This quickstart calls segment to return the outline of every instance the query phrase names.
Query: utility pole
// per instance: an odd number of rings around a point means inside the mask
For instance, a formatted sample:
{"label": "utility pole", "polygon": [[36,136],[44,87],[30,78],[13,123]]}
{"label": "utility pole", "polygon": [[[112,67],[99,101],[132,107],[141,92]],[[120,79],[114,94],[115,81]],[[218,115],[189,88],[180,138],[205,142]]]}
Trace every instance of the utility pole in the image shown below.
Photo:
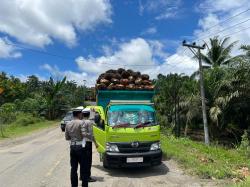
{"label": "utility pole", "polygon": [[[193,54],[195,55],[199,62],[199,67],[200,85],[200,92],[201,96],[202,108],[203,120],[204,128],[205,144],[209,145],[210,141],[209,139],[209,135],[207,119],[206,107],[205,98],[204,84],[203,75],[203,70],[201,56],[201,50],[205,49],[205,44],[202,46],[197,46],[195,42],[191,44],[187,44],[185,40],[183,42],[183,46],[188,47]],[[194,50],[197,49],[197,51]]]}
{"label": "utility pole", "polygon": [[87,89],[86,88],[86,81],[88,80],[83,80],[84,94],[84,104],[85,106],[86,93]]}

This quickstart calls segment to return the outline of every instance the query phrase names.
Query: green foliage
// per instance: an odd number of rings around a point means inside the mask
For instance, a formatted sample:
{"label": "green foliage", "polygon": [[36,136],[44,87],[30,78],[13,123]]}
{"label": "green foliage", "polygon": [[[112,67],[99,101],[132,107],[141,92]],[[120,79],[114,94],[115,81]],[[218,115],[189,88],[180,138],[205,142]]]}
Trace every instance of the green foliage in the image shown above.
{"label": "green foliage", "polygon": [[247,178],[247,179],[239,183],[237,183],[231,186],[232,187],[249,187],[250,185],[250,178]]}
{"label": "green foliage", "polygon": [[15,120],[15,111],[6,111],[7,107],[6,103],[10,103],[14,105],[16,110],[20,112],[29,113],[36,117],[43,116],[49,119],[55,119],[60,117],[68,110],[73,107],[80,106],[84,105],[84,98],[93,98],[94,89],[89,89],[84,86],[78,86],[75,82],[71,81],[66,81],[66,77],[61,80],[56,81],[52,77],[47,81],[41,81],[37,77],[33,75],[29,76],[26,82],[21,82],[19,79],[12,76],[7,76],[5,72],[0,72],[0,107],[2,104],[5,109],[1,112],[2,114],[0,119],[2,123],[6,124],[10,123]]}
{"label": "green foliage", "polygon": [[1,90],[0,97],[0,105],[4,104],[5,103],[12,102],[16,99],[21,99],[21,100],[25,98],[26,97],[25,88],[25,84],[22,83],[19,79],[12,76],[8,77],[5,72],[0,72],[0,87],[2,91]]}
{"label": "green foliage", "polygon": [[30,113],[34,115],[37,115],[41,109],[42,106],[41,103],[42,100],[35,99],[31,98],[26,98],[24,101],[19,103],[19,110],[21,110],[23,112]]}
{"label": "green foliage", "polygon": [[59,116],[63,109],[64,110],[68,110],[69,108],[67,101],[66,93],[64,90],[65,83],[66,81],[66,77],[64,77],[64,79],[60,81],[54,81],[51,77],[50,79],[44,86],[44,90],[43,95],[46,101],[46,103],[47,115],[48,119],[52,120]]}
{"label": "green foliage", "polygon": [[230,55],[230,53],[235,45],[237,43],[235,42],[228,44],[229,38],[230,37],[225,38],[222,40],[221,40],[217,37],[213,37],[215,38],[210,38],[209,45],[207,42],[206,44],[208,51],[206,55],[202,55],[202,60],[207,64],[212,66],[213,67],[217,67],[222,65],[226,65],[232,62],[233,60],[233,59]]}
{"label": "green foliage", "polygon": [[[155,98],[156,108],[158,112],[158,118],[162,125],[166,126],[169,128],[173,128],[174,132],[175,132],[176,136],[180,136],[180,132],[181,128],[186,120],[187,116],[183,112],[184,105],[186,106],[185,110],[188,110],[187,108],[190,103],[188,104],[184,104],[184,98],[193,92],[196,93],[198,88],[197,81],[190,77],[182,75],[174,74],[170,74],[166,76],[159,74],[156,83],[157,94]],[[189,112],[189,113],[193,112],[189,116],[191,119],[191,115],[195,115],[195,111],[191,111],[191,106]]]}
{"label": "green foliage", "polygon": [[[41,128],[39,126],[35,128],[34,124],[35,125],[37,125],[45,123],[47,124],[48,123],[44,118],[40,117],[36,117],[31,114],[32,113],[15,112],[15,118],[12,119],[10,123],[10,120],[9,123],[2,123],[0,124],[1,132],[0,137],[8,137],[12,134],[19,133],[19,131],[23,133],[21,134],[25,134],[25,129],[29,126],[34,126],[29,129],[37,128]],[[9,106],[11,106],[10,104]]]}
{"label": "green foliage", "polygon": [[245,130],[243,135],[242,136],[241,142],[239,147],[238,150],[242,152],[242,153],[248,157],[250,157],[250,143],[248,138],[248,134],[246,130]]}
{"label": "green foliage", "polygon": [[58,125],[58,121],[48,121],[43,119],[42,118],[40,122],[38,122],[24,126],[21,125],[16,123],[15,122],[6,126],[5,132],[5,136],[0,136],[0,139],[5,138],[11,138],[20,136],[29,134],[29,133],[46,128],[51,127]]}
{"label": "green foliage", "polygon": [[237,172],[238,169],[244,167],[250,167],[250,158],[235,149],[228,149],[216,145],[208,146],[202,143],[196,142],[186,138],[177,138],[170,136],[162,135],[161,143],[162,147],[165,157],[174,159],[178,161],[182,167],[184,167],[189,173],[197,175],[203,178],[215,178],[219,179],[228,178],[238,177],[242,178],[241,174]]}
{"label": "green foliage", "polygon": [[241,48],[245,53],[246,54],[241,57],[245,58],[243,57],[249,58],[250,56],[250,45],[242,45]]}
{"label": "green foliage", "polygon": [[15,114],[16,112],[16,105],[12,103],[7,103],[3,104],[0,108],[0,120],[3,124],[8,123],[9,123],[13,122],[16,118]]}
{"label": "green foliage", "polygon": [[[231,57],[230,53],[236,42],[228,43],[229,39],[227,38],[221,40],[217,37],[210,39],[210,44],[206,44],[208,48],[207,53],[202,55],[203,62],[210,65],[209,68],[204,69],[204,82],[209,131],[212,140],[220,142],[224,141],[235,143],[240,137],[245,129],[248,129],[250,124],[250,69],[249,46],[245,46],[241,47],[246,51],[246,54],[235,57]],[[155,81],[155,85],[158,93],[155,98],[156,108],[158,112],[157,116],[161,124],[169,128],[173,127],[175,135],[179,136],[181,131],[186,137],[191,130],[195,131],[201,127],[198,125],[203,123],[202,118],[200,93],[199,88],[200,84],[197,78],[197,72],[193,76],[184,76],[180,74],[159,75]]]}
{"label": "green foliage", "polygon": [[32,114],[26,113],[19,113],[16,118],[15,122],[10,125],[22,126],[26,126],[37,123],[45,120],[43,119],[38,117],[34,117]]}

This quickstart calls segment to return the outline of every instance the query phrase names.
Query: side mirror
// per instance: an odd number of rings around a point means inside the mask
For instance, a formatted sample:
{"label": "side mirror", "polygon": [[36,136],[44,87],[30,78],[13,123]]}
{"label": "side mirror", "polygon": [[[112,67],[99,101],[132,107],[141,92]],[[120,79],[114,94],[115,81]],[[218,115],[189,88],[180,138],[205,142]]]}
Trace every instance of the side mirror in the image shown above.
{"label": "side mirror", "polygon": [[104,129],[104,122],[101,118],[100,114],[98,113],[96,113],[95,116],[94,120],[96,125],[98,125],[96,126],[102,129]]}
{"label": "side mirror", "polygon": [[101,120],[101,117],[99,113],[96,113],[94,117],[94,120],[96,124],[99,124]]}
{"label": "side mirror", "polygon": [[105,126],[104,124],[104,120],[101,119],[99,124],[98,125],[100,128],[104,130]]}

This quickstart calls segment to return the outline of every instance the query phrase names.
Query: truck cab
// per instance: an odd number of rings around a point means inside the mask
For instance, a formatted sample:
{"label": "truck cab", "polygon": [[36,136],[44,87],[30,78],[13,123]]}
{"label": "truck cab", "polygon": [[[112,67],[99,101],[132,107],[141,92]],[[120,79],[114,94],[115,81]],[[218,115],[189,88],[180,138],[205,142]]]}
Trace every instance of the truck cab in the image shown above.
{"label": "truck cab", "polygon": [[101,90],[97,92],[97,106],[94,107],[99,116],[95,119],[96,124],[93,129],[95,138],[99,147],[98,150],[101,159],[105,168],[112,167],[128,167],[151,166],[160,165],[162,158],[162,152],[160,148],[160,128],[155,118],[155,111],[152,99],[154,95],[154,91],[107,90]]}

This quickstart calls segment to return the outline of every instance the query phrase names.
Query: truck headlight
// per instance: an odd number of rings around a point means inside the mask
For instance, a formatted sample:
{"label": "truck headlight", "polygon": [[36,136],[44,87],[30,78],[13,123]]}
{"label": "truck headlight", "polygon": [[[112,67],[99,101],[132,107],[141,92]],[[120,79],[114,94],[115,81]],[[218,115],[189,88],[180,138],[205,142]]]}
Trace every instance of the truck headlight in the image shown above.
{"label": "truck headlight", "polygon": [[155,142],[157,143],[153,143],[150,148],[150,151],[155,151],[160,149],[160,142]]}
{"label": "truck headlight", "polygon": [[119,152],[118,146],[115,144],[106,143],[106,151],[109,152]]}

